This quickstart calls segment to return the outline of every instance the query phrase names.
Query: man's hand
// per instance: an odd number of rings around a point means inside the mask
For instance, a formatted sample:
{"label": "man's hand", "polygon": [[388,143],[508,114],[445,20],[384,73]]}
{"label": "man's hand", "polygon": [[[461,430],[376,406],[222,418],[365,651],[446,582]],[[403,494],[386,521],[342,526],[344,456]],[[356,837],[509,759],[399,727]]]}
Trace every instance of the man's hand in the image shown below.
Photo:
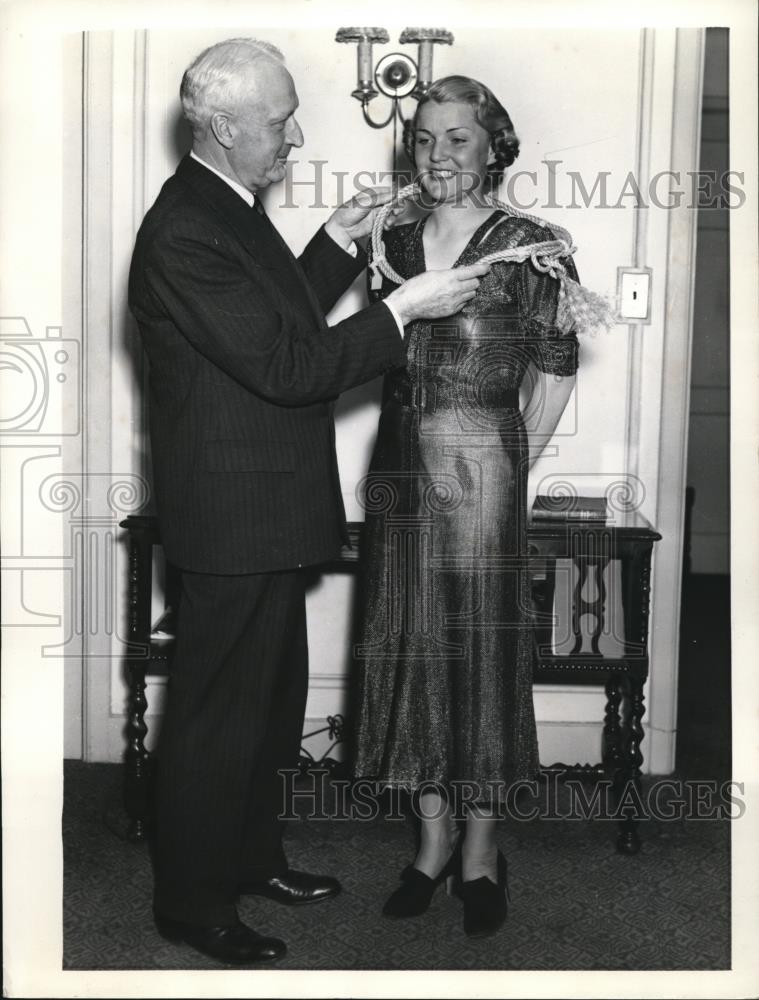
{"label": "man's hand", "polygon": [[[353,241],[367,235],[371,232],[375,214],[378,209],[393,199],[393,189],[389,187],[375,187],[361,192],[335,210],[325,225],[327,233],[341,246],[346,247]],[[384,228],[390,228],[405,207],[399,203],[390,210],[385,220]]]}
{"label": "man's hand", "polygon": [[479,285],[479,279],[490,271],[490,264],[476,263],[471,265],[448,270],[428,271],[409,280],[389,295],[384,301],[390,303],[400,316],[404,326],[415,319],[424,318],[439,318],[449,316],[459,312],[466,302],[473,298]]}

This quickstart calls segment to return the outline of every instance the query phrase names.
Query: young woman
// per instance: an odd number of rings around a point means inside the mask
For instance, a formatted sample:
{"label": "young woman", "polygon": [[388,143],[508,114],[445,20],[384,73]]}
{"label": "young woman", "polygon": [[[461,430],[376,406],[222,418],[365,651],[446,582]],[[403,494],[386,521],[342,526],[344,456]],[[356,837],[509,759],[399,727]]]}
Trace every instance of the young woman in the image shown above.
{"label": "young woman", "polygon": [[[557,327],[558,280],[528,260],[494,264],[463,311],[445,320],[412,322],[406,329],[408,367],[386,376],[378,435],[365,490],[366,526],[356,695],[355,775],[414,790],[422,821],[418,854],[385,905],[386,916],[407,917],[424,913],[436,887],[448,876],[457,876],[464,905],[464,930],[473,937],[493,933],[506,918],[506,863],[496,843],[496,809],[514,782],[535,777],[539,766],[532,694],[532,645],[527,567],[527,472],[553,432],[573,389],[577,360],[577,337]],[[438,80],[419,104],[405,143],[420,179],[425,218],[385,233],[386,259],[400,277],[472,263],[493,251],[553,241],[552,230],[496,207],[488,196],[519,151],[510,116],[487,87],[472,79],[456,76]],[[385,278],[376,296],[388,295],[397,285]],[[563,259],[568,275],[576,276],[570,257]]]}

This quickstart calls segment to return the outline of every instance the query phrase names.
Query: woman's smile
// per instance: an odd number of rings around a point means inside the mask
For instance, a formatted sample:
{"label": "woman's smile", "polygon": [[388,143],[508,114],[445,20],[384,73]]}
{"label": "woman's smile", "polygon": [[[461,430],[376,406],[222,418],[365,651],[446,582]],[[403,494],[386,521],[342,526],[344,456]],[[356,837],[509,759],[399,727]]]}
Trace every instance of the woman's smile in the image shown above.
{"label": "woman's smile", "polygon": [[463,195],[478,189],[485,175],[490,143],[488,132],[480,125],[470,105],[457,102],[438,104],[431,102],[421,107],[417,118],[414,141],[414,157],[422,184],[436,200],[460,200]]}

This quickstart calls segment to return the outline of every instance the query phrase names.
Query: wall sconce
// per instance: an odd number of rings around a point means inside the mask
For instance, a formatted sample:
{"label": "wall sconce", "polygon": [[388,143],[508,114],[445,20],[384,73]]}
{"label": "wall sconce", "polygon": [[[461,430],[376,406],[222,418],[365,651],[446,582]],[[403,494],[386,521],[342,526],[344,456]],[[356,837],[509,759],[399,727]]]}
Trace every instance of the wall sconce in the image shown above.
{"label": "wall sconce", "polygon": [[[357,60],[357,87],[351,95],[361,102],[364,119],[372,128],[379,129],[384,128],[396,119],[404,122],[399,103],[404,98],[410,96],[418,100],[427,93],[433,79],[433,45],[438,44],[453,44],[453,35],[445,29],[423,28],[405,28],[398,39],[400,44],[418,44],[418,57],[416,62],[404,53],[393,53],[383,56],[373,70],[372,44],[386,44],[389,40],[389,34],[385,29],[376,27],[350,27],[339,29],[334,40],[339,43],[358,43]],[[380,92],[392,100],[391,112],[383,122],[375,122],[369,115],[367,106]]]}

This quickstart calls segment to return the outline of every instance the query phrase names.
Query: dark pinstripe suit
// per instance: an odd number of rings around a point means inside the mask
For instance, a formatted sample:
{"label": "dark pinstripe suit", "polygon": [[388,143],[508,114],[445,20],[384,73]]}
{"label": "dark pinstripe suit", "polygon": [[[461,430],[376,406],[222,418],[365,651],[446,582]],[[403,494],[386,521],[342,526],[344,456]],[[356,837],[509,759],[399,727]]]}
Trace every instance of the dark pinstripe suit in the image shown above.
{"label": "dark pinstripe suit", "polygon": [[202,924],[233,923],[238,885],[286,867],[276,815],[280,808],[276,768],[294,765],[297,754],[308,686],[303,583],[297,567],[316,564],[336,555],[346,532],[334,445],[333,400],[342,391],[406,362],[395,320],[381,302],[328,329],[323,316],[366,264],[362,251],[354,260],[320,229],[297,262],[269,222],[212,172],[187,156],[162,189],[138,233],[130,275],[129,298],[150,363],[150,427],[156,501],[167,558],[183,570],[177,648],[159,754],[156,856],[156,907],[167,916]]}

